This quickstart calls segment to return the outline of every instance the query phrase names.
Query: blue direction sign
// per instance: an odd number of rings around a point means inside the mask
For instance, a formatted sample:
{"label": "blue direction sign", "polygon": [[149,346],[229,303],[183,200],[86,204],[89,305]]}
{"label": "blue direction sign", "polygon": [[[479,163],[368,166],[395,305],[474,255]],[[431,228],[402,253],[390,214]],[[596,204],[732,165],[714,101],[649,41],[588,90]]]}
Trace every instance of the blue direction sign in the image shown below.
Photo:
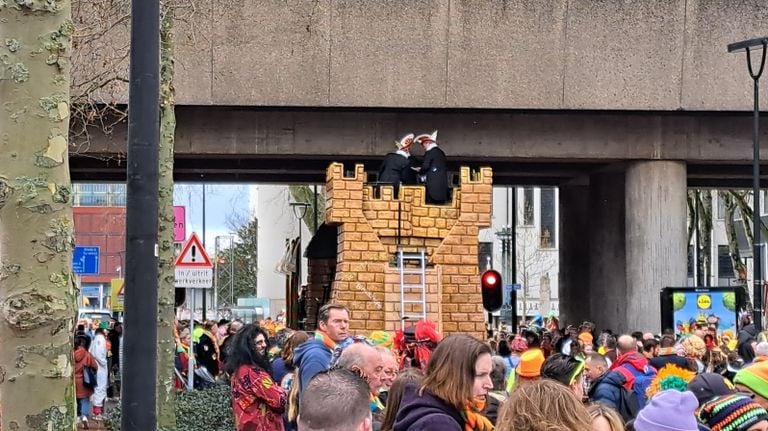
{"label": "blue direction sign", "polygon": [[73,259],[72,266],[75,273],[79,275],[98,275],[99,273],[100,247],[96,246],[76,246],[73,253]]}

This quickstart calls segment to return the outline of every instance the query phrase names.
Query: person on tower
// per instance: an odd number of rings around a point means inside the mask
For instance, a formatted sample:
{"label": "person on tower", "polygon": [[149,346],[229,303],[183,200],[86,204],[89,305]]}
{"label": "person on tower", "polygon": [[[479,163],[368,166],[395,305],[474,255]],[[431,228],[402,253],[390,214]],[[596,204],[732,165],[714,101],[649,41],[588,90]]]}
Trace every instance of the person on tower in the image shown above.
{"label": "person on tower", "polygon": [[410,152],[411,147],[414,141],[414,134],[408,134],[395,143],[397,150],[386,155],[379,170],[378,177],[378,182],[392,184],[394,195],[397,196],[400,184],[416,184],[416,172],[411,168],[413,159]]}
{"label": "person on tower", "polygon": [[416,137],[414,142],[421,144],[425,151],[422,165],[419,174],[423,179],[426,185],[426,193],[425,202],[429,204],[445,204],[448,200],[448,180],[446,166],[447,162],[445,153],[437,146],[437,130],[430,134],[423,134]]}

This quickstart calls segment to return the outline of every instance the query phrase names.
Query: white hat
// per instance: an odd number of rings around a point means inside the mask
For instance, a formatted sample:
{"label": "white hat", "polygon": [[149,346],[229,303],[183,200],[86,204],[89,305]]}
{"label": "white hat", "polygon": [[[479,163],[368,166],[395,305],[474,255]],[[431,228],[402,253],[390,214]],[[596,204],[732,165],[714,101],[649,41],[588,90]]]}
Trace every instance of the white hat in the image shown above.
{"label": "white hat", "polygon": [[424,144],[430,142],[437,142],[437,130],[436,130],[431,134],[422,134],[418,136],[415,138],[415,142],[416,142],[420,144]]}
{"label": "white hat", "polygon": [[411,133],[406,135],[398,141],[395,141],[395,144],[398,149],[406,149],[410,147],[414,141],[414,134]]}

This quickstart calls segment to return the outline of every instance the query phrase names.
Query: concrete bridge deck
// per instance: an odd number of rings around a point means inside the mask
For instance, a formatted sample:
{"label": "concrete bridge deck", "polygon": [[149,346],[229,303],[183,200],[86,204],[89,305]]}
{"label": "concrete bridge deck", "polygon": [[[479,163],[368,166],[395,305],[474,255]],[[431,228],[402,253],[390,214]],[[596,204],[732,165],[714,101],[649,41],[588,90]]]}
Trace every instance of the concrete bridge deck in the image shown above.
{"label": "concrete bridge deck", "polygon": [[[408,132],[426,132],[426,128],[439,130],[439,143],[448,155],[453,170],[457,171],[460,164],[493,166],[496,184],[569,184],[586,175],[620,169],[623,163],[640,160],[686,160],[689,186],[749,187],[751,179],[751,117],[748,113],[557,111],[338,109],[271,109],[179,106],[177,110],[176,173],[179,180],[282,182],[323,182],[325,169],[330,161],[365,162],[367,170],[376,171],[383,156],[394,149],[393,140]],[[74,142],[71,163],[73,178],[77,180],[123,179],[126,148],[126,129],[122,126],[109,137],[93,133],[89,144]],[[763,142],[768,142],[768,122],[763,121]]]}

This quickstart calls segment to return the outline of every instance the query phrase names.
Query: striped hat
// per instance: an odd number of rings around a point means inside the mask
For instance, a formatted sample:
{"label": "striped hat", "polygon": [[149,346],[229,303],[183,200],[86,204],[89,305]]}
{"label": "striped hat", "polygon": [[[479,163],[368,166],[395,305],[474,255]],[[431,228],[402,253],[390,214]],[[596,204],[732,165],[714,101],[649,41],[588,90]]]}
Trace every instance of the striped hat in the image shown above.
{"label": "striped hat", "polygon": [[734,378],[734,383],[747,387],[750,391],[763,398],[768,399],[768,362],[760,362],[741,369],[736,374]]}
{"label": "striped hat", "polygon": [[732,394],[716,398],[704,404],[700,409],[698,413],[698,421],[710,427],[711,431],[745,431],[754,425],[760,422],[768,419],[768,411],[756,403],[749,397],[739,394]]}

